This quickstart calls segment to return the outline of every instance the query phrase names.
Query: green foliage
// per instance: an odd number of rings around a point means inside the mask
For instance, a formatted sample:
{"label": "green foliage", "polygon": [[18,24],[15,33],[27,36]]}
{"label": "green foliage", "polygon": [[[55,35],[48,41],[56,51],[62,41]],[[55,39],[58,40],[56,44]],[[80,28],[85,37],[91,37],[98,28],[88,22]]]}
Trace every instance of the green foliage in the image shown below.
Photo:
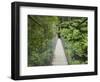
{"label": "green foliage", "polygon": [[87,60],[87,44],[88,46],[87,41],[88,43],[87,38],[87,19],[88,18],[84,17],[75,18],[74,17],[68,21],[64,21],[60,27],[61,28],[60,31],[61,35],[64,40],[65,49],[66,53],[66,57],[67,56],[69,60],[69,64],[75,64],[88,63],[86,62]]}
{"label": "green foliage", "polygon": [[88,27],[87,18],[85,17],[69,17],[51,16],[44,16],[28,15],[28,66],[40,66],[51,65],[53,54],[56,45],[57,35],[58,34],[60,34],[61,38],[63,42],[64,47],[66,56],[68,59],[69,64],[84,64],[88,63],[87,56],[87,49],[88,45],[87,42],[88,42],[87,37],[87,25]]}
{"label": "green foliage", "polygon": [[[29,66],[42,66],[49,65],[50,64],[52,59],[52,54],[48,51],[44,51],[46,52],[41,53],[41,55],[35,52],[32,53],[30,57],[29,55],[29,63],[28,61]],[[49,53],[49,54],[48,55],[48,53]]]}
{"label": "green foliage", "polygon": [[56,32],[56,28],[55,26],[57,25],[54,25],[58,22],[57,17],[43,16],[35,16],[29,15],[28,18],[28,66],[35,66],[46,65],[50,65],[52,60],[53,52],[53,48],[55,47],[51,45],[55,42],[52,40],[56,37],[56,33],[54,32]]}

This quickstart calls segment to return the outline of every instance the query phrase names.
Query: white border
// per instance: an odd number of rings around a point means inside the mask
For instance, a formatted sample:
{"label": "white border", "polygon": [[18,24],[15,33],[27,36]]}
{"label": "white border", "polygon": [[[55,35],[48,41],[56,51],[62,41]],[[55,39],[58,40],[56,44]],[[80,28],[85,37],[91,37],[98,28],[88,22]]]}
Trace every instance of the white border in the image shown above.
{"label": "white border", "polygon": [[[64,9],[48,8],[32,7],[21,7],[20,10],[20,74],[21,76],[30,75],[34,75],[49,74],[65,73],[69,73],[84,72],[93,72],[94,70],[94,11],[90,10],[89,11],[87,10],[82,10]],[[88,64],[84,65],[72,65],[56,66],[47,66],[31,67],[27,67],[27,16],[28,14],[37,15],[48,15],[52,16],[50,15],[57,16],[71,16],[84,17],[88,17]]]}

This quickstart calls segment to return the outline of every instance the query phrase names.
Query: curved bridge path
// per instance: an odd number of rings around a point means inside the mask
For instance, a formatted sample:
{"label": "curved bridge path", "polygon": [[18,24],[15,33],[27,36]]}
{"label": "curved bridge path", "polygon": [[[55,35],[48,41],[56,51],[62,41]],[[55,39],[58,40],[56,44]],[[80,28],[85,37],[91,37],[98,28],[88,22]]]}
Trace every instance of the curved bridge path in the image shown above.
{"label": "curved bridge path", "polygon": [[53,62],[52,60],[52,65],[67,65],[68,64],[67,59],[65,55],[64,49],[62,43],[61,39],[58,38],[56,46],[54,53]]}

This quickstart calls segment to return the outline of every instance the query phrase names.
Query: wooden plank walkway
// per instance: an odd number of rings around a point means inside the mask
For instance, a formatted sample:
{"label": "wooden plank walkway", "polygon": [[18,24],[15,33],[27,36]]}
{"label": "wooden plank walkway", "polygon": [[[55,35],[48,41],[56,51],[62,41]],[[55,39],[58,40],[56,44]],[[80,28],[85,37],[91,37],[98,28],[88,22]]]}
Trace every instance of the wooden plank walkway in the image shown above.
{"label": "wooden plank walkway", "polygon": [[62,43],[61,39],[58,38],[56,46],[54,53],[53,62],[52,60],[52,65],[67,65],[68,64],[67,59],[65,55],[64,49]]}

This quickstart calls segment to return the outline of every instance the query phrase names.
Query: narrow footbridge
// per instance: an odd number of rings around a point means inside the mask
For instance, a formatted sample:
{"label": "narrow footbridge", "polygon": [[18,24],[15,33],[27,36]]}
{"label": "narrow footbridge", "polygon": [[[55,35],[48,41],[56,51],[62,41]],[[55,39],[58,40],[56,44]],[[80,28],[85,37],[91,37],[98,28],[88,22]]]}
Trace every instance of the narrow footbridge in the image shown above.
{"label": "narrow footbridge", "polygon": [[53,62],[52,60],[52,65],[67,65],[68,64],[67,59],[65,55],[64,49],[62,43],[61,39],[59,38],[58,38],[56,46],[54,53]]}

